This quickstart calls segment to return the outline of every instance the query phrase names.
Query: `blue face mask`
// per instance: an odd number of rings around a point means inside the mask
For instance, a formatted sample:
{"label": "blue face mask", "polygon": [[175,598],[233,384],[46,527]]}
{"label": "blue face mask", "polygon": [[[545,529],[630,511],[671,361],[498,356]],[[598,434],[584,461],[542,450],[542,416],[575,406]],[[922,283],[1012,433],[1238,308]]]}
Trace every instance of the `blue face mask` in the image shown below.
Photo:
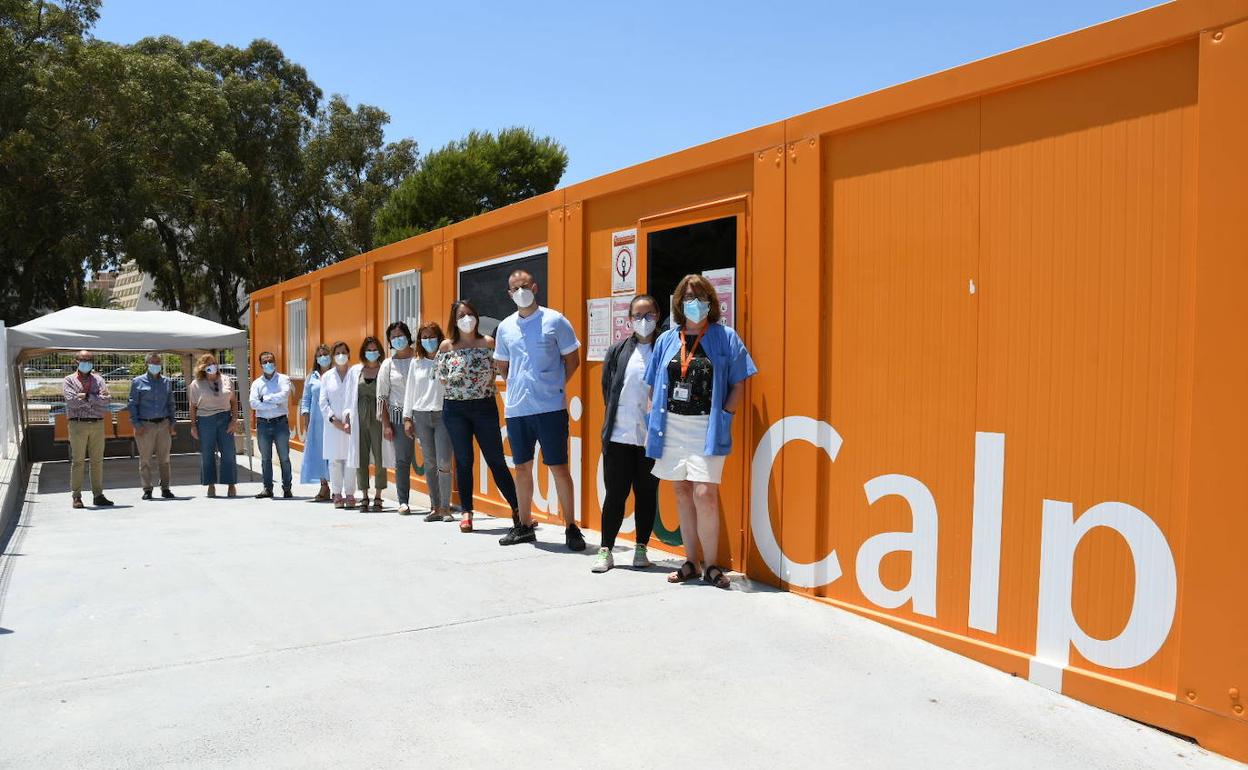
{"label": "blue face mask", "polygon": [[262,369],[265,374],[272,375],[276,370],[276,364],[272,362],[262,363]]}
{"label": "blue face mask", "polygon": [[409,344],[409,339],[405,336],[399,336],[401,337],[396,337],[391,340],[391,345],[394,350],[401,351],[407,348]]}
{"label": "blue face mask", "polygon": [[709,302],[702,300],[692,299],[683,301],[683,310],[684,314],[689,321],[695,324],[699,323],[706,319],[709,313]]}
{"label": "blue face mask", "polygon": [[80,373],[86,374],[91,372],[93,368],[93,363],[91,362],[84,361],[79,363],[77,368]]}
{"label": "blue face mask", "polygon": [[205,367],[206,373],[211,375],[216,374],[218,370],[218,366],[215,364],[210,364]]}
{"label": "blue face mask", "polygon": [[437,339],[429,338],[422,338],[420,342],[422,347],[426,352],[431,353],[435,352],[439,344]]}
{"label": "blue face mask", "polygon": [[365,352],[365,359],[369,362],[375,362],[379,359],[381,355],[380,351],[374,350],[370,350]]}
{"label": "blue face mask", "polygon": [[158,364],[148,364],[147,367],[149,374],[154,375],[158,375],[162,370],[162,365]]}
{"label": "blue face mask", "polygon": [[329,366],[331,362],[331,357],[327,355],[323,355],[316,358],[317,363],[320,367],[324,368]]}

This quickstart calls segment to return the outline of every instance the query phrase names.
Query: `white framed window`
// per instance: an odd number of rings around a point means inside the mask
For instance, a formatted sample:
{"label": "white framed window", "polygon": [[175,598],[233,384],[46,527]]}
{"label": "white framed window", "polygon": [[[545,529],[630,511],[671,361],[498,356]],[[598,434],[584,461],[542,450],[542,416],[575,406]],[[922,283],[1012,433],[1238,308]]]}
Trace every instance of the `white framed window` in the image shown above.
{"label": "white framed window", "polygon": [[399,321],[405,322],[415,335],[421,319],[421,272],[414,269],[382,277],[385,284],[387,324]]}
{"label": "white framed window", "polygon": [[302,378],[306,376],[306,364],[307,352],[306,348],[307,332],[307,302],[303,298],[286,302],[285,357],[285,370],[291,378]]}

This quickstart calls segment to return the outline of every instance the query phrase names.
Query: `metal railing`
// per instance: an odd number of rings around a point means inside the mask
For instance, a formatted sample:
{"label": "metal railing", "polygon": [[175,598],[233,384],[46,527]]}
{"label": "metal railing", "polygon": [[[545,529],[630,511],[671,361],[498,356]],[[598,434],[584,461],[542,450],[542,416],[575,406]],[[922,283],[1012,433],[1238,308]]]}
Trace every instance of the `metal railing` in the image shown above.
{"label": "metal railing", "polygon": [[[22,385],[25,395],[25,414],[21,415],[27,424],[45,424],[55,421],[55,416],[64,412],[63,378],[76,371],[77,364],[72,353],[50,353],[27,360],[21,367]],[[94,371],[104,378],[111,396],[110,409],[114,412],[126,409],[131,381],[146,371],[146,361],[142,353],[95,353],[94,358]],[[183,362],[181,356],[173,354],[162,355],[164,373],[172,383],[177,418],[181,420],[189,417],[187,393],[188,378],[182,370]],[[231,351],[216,353],[223,372],[237,379]],[[246,398],[245,389],[239,396]]]}

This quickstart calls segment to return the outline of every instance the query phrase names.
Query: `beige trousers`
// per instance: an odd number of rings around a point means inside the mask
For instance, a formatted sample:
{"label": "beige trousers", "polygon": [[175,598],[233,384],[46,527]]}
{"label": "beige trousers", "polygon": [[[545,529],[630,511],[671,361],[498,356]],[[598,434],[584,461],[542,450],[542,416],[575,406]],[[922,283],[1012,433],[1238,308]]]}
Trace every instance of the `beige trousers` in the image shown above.
{"label": "beige trousers", "polygon": [[93,495],[98,497],[103,495],[103,469],[105,434],[104,421],[91,422],[69,421],[68,426],[71,460],[71,490],[74,498],[80,498],[85,471],[84,464],[89,458],[91,469],[91,483]]}
{"label": "beige trousers", "polygon": [[159,467],[159,481],[162,488],[168,487],[170,483],[170,463],[171,437],[168,421],[159,423],[140,423],[136,428],[136,441],[139,458],[139,468],[142,485],[145,490],[153,489],[152,476],[152,458],[154,454]]}

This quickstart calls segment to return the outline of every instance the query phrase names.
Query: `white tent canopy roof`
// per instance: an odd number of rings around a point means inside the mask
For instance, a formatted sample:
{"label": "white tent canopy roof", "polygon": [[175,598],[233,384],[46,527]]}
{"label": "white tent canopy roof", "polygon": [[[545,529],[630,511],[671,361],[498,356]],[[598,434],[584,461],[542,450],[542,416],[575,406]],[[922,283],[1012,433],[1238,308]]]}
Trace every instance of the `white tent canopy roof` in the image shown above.
{"label": "white tent canopy roof", "polygon": [[48,350],[135,351],[189,352],[232,348],[247,348],[247,332],[177,311],[125,311],[74,306],[8,329],[8,354],[10,360]]}

